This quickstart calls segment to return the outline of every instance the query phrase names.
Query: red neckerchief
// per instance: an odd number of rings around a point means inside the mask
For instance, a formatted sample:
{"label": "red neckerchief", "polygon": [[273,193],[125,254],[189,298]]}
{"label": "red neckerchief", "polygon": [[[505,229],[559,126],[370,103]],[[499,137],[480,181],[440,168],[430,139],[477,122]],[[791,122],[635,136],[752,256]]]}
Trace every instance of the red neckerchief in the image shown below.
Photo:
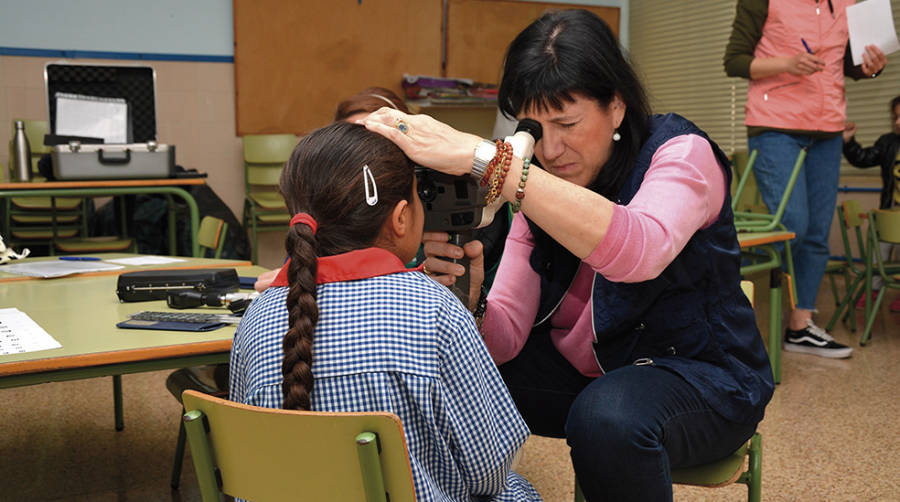
{"label": "red neckerchief", "polygon": [[[406,268],[397,256],[382,248],[373,247],[348,252],[336,255],[317,258],[318,265],[316,283],[320,284],[356,280],[397,273],[423,270],[422,266],[415,268]],[[289,286],[287,275],[290,259],[283,266],[270,286]]]}

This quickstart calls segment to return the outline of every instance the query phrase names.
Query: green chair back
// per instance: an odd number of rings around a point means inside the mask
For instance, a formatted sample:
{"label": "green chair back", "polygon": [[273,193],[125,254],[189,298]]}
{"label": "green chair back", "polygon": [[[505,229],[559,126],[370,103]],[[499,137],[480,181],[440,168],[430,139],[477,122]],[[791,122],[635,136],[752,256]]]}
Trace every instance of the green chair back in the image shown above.
{"label": "green chair back", "polygon": [[266,231],[285,231],[290,218],[285,202],[277,189],[281,172],[298,141],[297,137],[291,134],[270,134],[268,135],[247,135],[242,138],[245,169],[245,200],[242,224],[248,230],[252,246],[251,258],[253,263],[258,262],[258,233]]}
{"label": "green chair back", "polygon": [[249,500],[276,501],[315,500],[415,502],[415,493],[402,425],[395,415],[383,412],[349,413],[309,412],[255,407],[232,402],[189,390],[183,393],[184,419],[203,502],[220,501],[221,493]]}
{"label": "green chair back", "polygon": [[225,242],[225,236],[229,225],[222,219],[210,216],[204,216],[201,220],[198,231],[197,240],[200,247],[201,256],[205,256],[208,250],[212,250],[216,259],[220,258]]}
{"label": "green chair back", "polygon": [[[868,217],[870,221],[868,237],[869,256],[874,258],[874,265],[872,260],[867,260],[867,264],[875,269],[870,272],[882,277],[882,286],[878,291],[873,304],[867,307],[865,328],[860,340],[860,345],[867,345],[871,334],[871,330],[887,290],[892,289],[900,289],[900,263],[895,262],[887,263],[889,257],[883,256],[879,244],[883,242],[895,245],[900,245],[900,209],[887,210],[879,209],[868,212]],[[869,294],[870,283],[867,287],[866,294]]]}
{"label": "green chair back", "polygon": [[888,210],[881,209],[870,212],[870,218],[874,227],[878,241],[883,242],[887,242],[893,244],[900,244],[900,209],[896,209]]}
{"label": "green chair back", "polygon": [[732,181],[732,211],[759,212],[767,212],[766,205],[762,202],[752,169],[758,154],[758,150],[754,150],[748,154],[747,150],[736,150],[732,155],[732,163],[734,174]]}
{"label": "green chair back", "polygon": [[[852,276],[847,285],[846,292],[833,315],[826,326],[826,330],[831,330],[839,318],[846,317],[851,331],[856,331],[856,321],[851,310],[854,306],[857,299],[863,292],[866,269],[866,245],[864,237],[864,227],[866,219],[858,201],[850,199],[838,204],[837,209],[838,225],[846,259],[848,273]],[[855,245],[850,242],[855,239]]]}
{"label": "green chair back", "polygon": [[773,213],[769,207],[770,214],[763,214],[739,211],[735,211],[735,225],[738,230],[742,230],[762,232],[767,232],[782,228],[781,219],[793,190],[794,186],[802,168],[807,152],[807,148],[802,148],[799,152],[786,186],[778,205]]}
{"label": "green chair back", "polygon": [[279,181],[280,173],[285,163],[289,158],[298,141],[297,137],[292,134],[272,134],[268,135],[247,135],[243,137],[243,155],[245,164],[247,185],[277,186]]}

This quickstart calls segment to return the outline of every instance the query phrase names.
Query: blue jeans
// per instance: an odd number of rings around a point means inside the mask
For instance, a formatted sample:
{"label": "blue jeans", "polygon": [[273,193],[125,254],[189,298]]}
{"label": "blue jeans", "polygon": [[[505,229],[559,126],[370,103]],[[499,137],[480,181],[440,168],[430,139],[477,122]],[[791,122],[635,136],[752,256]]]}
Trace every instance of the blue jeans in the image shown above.
{"label": "blue jeans", "polygon": [[588,501],[672,501],[671,469],[697,465],[728,456],[750,438],[756,429],[756,424],[736,424],[725,419],[707,405],[694,388],[674,373],[652,366],[627,366],[614,370],[599,378],[589,378],[582,375],[553,347],[547,333],[533,333],[518,357],[498,367],[519,410],[534,434],[555,437],[566,437],[577,478]]}
{"label": "blue jeans", "polygon": [[814,310],[817,293],[827,264],[829,253],[828,240],[831,224],[835,211],[843,142],[840,135],[830,139],[817,139],[806,136],[772,132],[767,132],[748,138],[749,150],[758,150],[758,156],[752,168],[764,203],[774,212],[780,202],[798,154],[801,148],[808,147],[807,157],[797,179],[782,218],[785,227],[796,234],[796,238],[790,244],[793,257],[798,301],[797,308]]}

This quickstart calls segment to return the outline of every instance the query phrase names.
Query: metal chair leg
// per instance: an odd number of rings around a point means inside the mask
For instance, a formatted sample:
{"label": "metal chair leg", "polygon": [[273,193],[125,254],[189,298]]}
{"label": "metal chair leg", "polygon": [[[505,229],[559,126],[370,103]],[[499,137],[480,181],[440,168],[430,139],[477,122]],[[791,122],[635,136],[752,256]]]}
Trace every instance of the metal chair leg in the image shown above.
{"label": "metal chair leg", "polygon": [[122,431],[124,428],[124,419],[122,391],[122,379],[121,375],[113,375],[114,406],[115,422],[115,431]]}
{"label": "metal chair leg", "polygon": [[[183,420],[179,420],[180,424],[173,465],[170,484],[173,490],[177,490],[179,488],[186,441],[186,432]],[[182,408],[182,417],[185,412],[184,408]]]}

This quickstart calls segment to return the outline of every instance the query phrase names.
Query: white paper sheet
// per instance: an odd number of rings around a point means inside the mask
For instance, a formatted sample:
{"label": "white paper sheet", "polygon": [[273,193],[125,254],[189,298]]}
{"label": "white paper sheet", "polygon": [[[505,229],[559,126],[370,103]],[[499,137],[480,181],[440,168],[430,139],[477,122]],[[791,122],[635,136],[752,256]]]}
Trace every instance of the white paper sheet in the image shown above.
{"label": "white paper sheet", "polygon": [[850,48],[854,65],[860,65],[863,61],[863,54],[867,45],[876,45],[887,55],[900,49],[896,31],[893,21],[891,5],[889,0],[868,0],[847,7],[846,11],[849,33]]}
{"label": "white paper sheet", "polygon": [[80,273],[114,270],[125,268],[120,265],[105,263],[98,261],[78,261],[50,260],[48,261],[39,261],[11,264],[0,267],[0,271],[25,276],[45,278],[53,278]]}
{"label": "white paper sheet", "polygon": [[103,138],[105,143],[127,143],[127,131],[128,111],[127,102],[122,98],[108,98],[65,93],[56,93],[56,114],[55,133],[61,135],[67,135]]}
{"label": "white paper sheet", "polygon": [[146,255],[148,256],[141,256],[116,259],[108,259],[107,262],[125,265],[130,265],[134,266],[163,264],[181,262],[187,261],[185,259],[161,256]]}
{"label": "white paper sheet", "polygon": [[0,355],[16,354],[57,348],[61,348],[61,344],[50,335],[26,314],[15,308],[0,309]]}

